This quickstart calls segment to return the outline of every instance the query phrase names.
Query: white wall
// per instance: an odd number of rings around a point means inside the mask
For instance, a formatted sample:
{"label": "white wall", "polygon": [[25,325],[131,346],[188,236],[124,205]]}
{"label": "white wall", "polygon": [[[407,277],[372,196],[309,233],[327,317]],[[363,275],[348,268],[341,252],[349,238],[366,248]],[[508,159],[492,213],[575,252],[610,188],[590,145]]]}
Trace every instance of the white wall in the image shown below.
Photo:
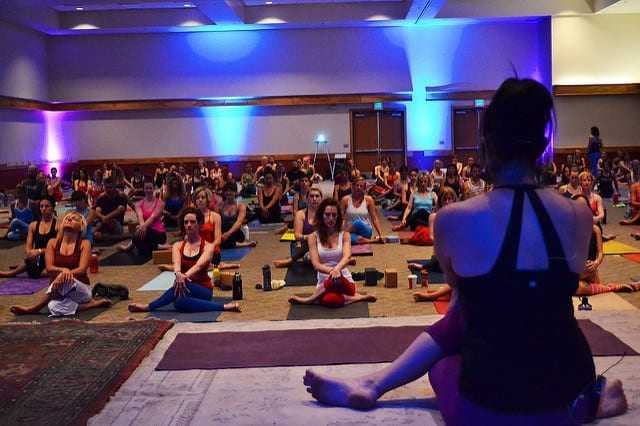
{"label": "white wall", "polygon": [[[552,18],[552,38],[553,84],[564,85],[640,83],[640,14],[625,15],[561,16]],[[640,145],[640,95],[619,95],[617,96],[581,96],[559,97],[555,98],[558,121],[556,147],[586,147],[590,126],[597,125],[600,129],[605,145],[614,146]]]}
{"label": "white wall", "polygon": [[552,19],[552,56],[553,72],[552,76],[554,85],[598,84],[640,83],[640,14],[617,15],[603,14],[601,15],[575,16],[557,16]]}
{"label": "white wall", "polygon": [[556,147],[586,147],[591,126],[598,126],[605,146],[636,146],[640,145],[640,95],[628,96],[586,96],[556,97],[555,104],[558,123],[557,130]]}

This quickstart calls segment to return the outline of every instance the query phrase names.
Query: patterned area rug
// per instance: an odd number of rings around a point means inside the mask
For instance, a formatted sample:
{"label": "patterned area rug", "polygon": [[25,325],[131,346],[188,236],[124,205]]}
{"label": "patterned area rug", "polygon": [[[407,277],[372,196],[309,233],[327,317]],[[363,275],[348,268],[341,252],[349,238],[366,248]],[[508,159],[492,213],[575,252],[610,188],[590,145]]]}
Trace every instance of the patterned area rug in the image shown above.
{"label": "patterned area rug", "polygon": [[58,425],[85,424],[90,417],[98,412],[174,323],[167,321],[150,320],[115,323],[87,323],[70,319],[42,324],[3,324],[0,328],[0,424],[37,424]]}

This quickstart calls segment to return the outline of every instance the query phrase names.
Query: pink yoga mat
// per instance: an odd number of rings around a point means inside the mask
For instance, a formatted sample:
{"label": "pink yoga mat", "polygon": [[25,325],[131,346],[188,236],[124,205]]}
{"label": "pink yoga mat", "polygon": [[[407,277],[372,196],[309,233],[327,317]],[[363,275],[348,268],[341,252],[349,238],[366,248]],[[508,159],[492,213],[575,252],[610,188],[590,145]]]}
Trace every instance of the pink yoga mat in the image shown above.
{"label": "pink yoga mat", "polygon": [[[155,370],[219,369],[231,368],[322,365],[389,362],[393,360],[424,330],[424,326],[405,326],[401,327],[335,328],[244,332],[179,333]],[[588,341],[594,356],[637,355],[635,351],[612,334],[589,320],[578,320],[579,324]]]}

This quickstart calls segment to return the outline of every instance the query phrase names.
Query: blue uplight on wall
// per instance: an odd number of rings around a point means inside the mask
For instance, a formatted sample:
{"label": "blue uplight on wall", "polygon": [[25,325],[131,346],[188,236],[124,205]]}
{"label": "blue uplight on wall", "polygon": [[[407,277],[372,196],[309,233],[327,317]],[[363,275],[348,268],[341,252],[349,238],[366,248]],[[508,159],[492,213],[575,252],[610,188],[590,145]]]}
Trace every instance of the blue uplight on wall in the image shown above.
{"label": "blue uplight on wall", "polygon": [[219,107],[201,108],[200,110],[205,121],[209,137],[207,141],[201,142],[208,145],[201,148],[211,155],[225,156],[228,155],[244,155],[248,152],[261,152],[259,147],[251,147],[249,141],[256,141],[258,144],[260,140],[259,135],[254,135],[248,123],[256,107],[242,106],[235,106],[233,107]]}

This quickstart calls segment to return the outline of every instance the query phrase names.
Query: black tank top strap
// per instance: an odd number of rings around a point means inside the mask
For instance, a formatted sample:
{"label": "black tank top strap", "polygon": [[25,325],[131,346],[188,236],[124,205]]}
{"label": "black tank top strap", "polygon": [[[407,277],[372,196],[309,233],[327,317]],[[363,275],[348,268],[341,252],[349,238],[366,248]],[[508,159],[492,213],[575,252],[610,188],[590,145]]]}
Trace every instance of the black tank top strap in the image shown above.
{"label": "black tank top strap", "polygon": [[528,191],[529,199],[531,203],[537,219],[541,227],[544,239],[548,257],[550,262],[560,262],[568,266],[566,262],[566,257],[559,237],[551,219],[539,196],[535,191]]}
{"label": "black tank top strap", "polygon": [[511,270],[516,270],[522,222],[524,199],[524,192],[516,189],[514,193],[513,201],[511,211],[502,246],[498,258],[500,260],[495,263],[492,269],[492,273],[498,270],[507,267]]}
{"label": "black tank top strap", "polygon": [[496,187],[499,188],[514,189],[514,197],[510,216],[504,241],[498,258],[501,262],[494,264],[494,270],[499,267],[499,264],[513,266],[513,270],[517,270],[517,264],[518,250],[521,236],[521,232],[524,203],[524,194],[526,193],[532,206],[532,208],[540,225],[545,244],[545,246],[550,263],[559,262],[566,266],[566,257],[561,243],[555,228],[548,213],[539,196],[535,191],[536,185],[507,185]]}

